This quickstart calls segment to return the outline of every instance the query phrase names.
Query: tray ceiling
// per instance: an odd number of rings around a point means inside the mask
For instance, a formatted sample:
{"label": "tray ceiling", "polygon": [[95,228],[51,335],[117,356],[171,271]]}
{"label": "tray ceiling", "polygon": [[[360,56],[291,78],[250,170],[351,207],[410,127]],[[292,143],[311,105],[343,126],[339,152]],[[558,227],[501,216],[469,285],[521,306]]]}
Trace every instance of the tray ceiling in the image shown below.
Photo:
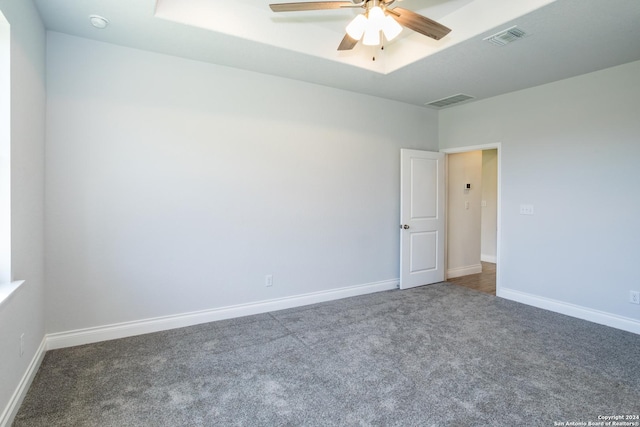
{"label": "tray ceiling", "polygon": [[[384,51],[359,45],[351,52],[337,52],[337,47],[344,34],[344,28],[357,11],[338,10],[276,14],[269,9],[267,0],[236,0],[227,2],[204,0],[35,0],[36,5],[48,30],[130,47],[323,85],[422,106],[435,100],[462,93],[481,99],[574,76],[640,59],[640,0],[402,0],[395,4],[432,18],[451,28],[452,32],[439,42],[404,29],[401,37],[385,46]],[[515,25],[527,32],[527,37],[503,47],[486,42],[483,38]],[[105,30],[99,30],[89,25],[88,16],[94,14],[105,16],[111,23]]]}

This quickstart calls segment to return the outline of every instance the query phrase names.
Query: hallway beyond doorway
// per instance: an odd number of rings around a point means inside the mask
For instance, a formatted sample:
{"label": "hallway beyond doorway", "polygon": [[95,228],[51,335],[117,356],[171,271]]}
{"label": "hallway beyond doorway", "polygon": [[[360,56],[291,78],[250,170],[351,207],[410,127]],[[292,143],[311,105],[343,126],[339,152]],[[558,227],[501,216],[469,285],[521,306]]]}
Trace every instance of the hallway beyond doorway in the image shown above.
{"label": "hallway beyond doorway", "polygon": [[465,287],[493,295],[496,295],[496,263],[482,262],[482,273],[474,274],[448,279],[447,282]]}

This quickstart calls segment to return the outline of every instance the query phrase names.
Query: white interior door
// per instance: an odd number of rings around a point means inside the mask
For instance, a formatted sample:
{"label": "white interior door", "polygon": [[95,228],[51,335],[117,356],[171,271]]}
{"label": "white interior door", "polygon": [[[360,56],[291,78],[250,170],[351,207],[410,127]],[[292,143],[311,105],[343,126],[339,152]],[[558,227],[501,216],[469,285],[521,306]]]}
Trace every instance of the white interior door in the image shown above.
{"label": "white interior door", "polygon": [[400,288],[404,289],[444,281],[444,265],[445,199],[444,194],[445,190],[444,153],[401,149],[401,221]]}

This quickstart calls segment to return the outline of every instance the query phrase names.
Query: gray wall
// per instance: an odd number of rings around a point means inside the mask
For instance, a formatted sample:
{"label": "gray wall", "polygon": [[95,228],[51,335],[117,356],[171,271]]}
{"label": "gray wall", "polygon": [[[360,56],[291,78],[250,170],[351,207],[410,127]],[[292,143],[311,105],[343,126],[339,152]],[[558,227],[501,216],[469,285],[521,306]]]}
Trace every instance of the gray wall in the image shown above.
{"label": "gray wall", "polygon": [[[448,148],[502,142],[502,217],[500,271],[502,288],[636,320],[640,320],[640,306],[629,303],[629,289],[640,290],[637,267],[640,250],[640,201],[636,183],[640,181],[639,104],[640,94],[640,61],[625,65],[445,110],[439,116],[440,148]],[[535,216],[519,215],[519,204],[534,204]]]}
{"label": "gray wall", "polygon": [[10,26],[3,14],[0,11],[0,300],[11,290],[2,284],[11,283],[11,243],[10,239],[11,231],[11,211],[10,207],[11,185],[10,169],[11,134],[10,113],[11,107],[10,68]]}
{"label": "gray wall", "polygon": [[[56,33],[48,33],[48,82],[46,239],[48,331],[55,332],[266,300],[398,278],[399,148],[437,150],[437,112],[431,110],[319,86],[90,41]],[[273,274],[273,287],[264,287],[265,274]]]}
{"label": "gray wall", "polygon": [[[27,281],[0,305],[0,412],[5,409],[44,337],[44,287],[43,231],[45,103],[45,32],[36,10],[31,1],[0,0],[0,9],[11,26],[11,184],[11,265],[13,278]],[[24,354],[20,356],[19,339],[24,332],[25,338]]]}

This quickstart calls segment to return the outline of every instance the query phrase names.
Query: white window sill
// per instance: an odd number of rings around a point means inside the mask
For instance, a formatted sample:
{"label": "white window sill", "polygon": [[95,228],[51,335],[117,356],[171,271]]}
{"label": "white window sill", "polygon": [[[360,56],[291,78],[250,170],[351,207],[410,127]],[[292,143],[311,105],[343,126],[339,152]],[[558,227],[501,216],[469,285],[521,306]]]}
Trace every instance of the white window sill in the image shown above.
{"label": "white window sill", "polygon": [[14,281],[9,283],[4,283],[0,284],[0,307],[7,301],[9,300],[11,296],[25,281],[23,280]]}

